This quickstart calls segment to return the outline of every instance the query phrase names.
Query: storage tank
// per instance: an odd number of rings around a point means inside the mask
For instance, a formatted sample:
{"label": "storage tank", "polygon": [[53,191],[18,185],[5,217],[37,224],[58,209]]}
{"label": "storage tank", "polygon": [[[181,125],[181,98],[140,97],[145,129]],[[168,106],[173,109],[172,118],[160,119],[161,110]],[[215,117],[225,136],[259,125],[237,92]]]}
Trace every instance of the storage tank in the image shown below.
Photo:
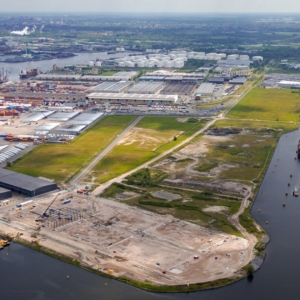
{"label": "storage tank", "polygon": [[174,66],[176,68],[181,68],[183,64],[182,61],[175,61]]}
{"label": "storage tank", "polygon": [[229,56],[228,54],[227,59],[232,60],[238,59],[239,57],[239,55],[237,54],[232,54],[230,55]]}
{"label": "storage tank", "polygon": [[167,68],[172,68],[174,66],[174,62],[172,61],[166,61],[165,66]]}
{"label": "storage tank", "polygon": [[143,61],[139,61],[138,63],[138,67],[145,67],[145,63]]}
{"label": "storage tank", "polygon": [[102,64],[102,62],[101,61],[97,61],[96,64],[96,66],[100,67]]}
{"label": "storage tank", "polygon": [[89,61],[89,66],[94,66],[94,61]]}
{"label": "storage tank", "polygon": [[161,61],[157,61],[155,64],[157,68],[162,68],[163,67],[163,63]]}
{"label": "storage tank", "polygon": [[219,56],[223,57],[221,58],[226,58],[228,56],[224,53],[220,53]]}
{"label": "storage tank", "polygon": [[249,60],[249,56],[247,55],[240,55],[240,60]]}
{"label": "storage tank", "polygon": [[147,63],[147,67],[151,68],[154,67],[154,62],[152,61],[148,61]]}
{"label": "storage tank", "polygon": [[120,67],[125,67],[125,62],[119,62],[118,65]]}
{"label": "storage tank", "polygon": [[134,67],[135,65],[133,62],[129,61],[128,61],[126,65],[128,67]]}
{"label": "storage tank", "polygon": [[253,56],[252,59],[254,61],[263,61],[263,57],[261,56]]}

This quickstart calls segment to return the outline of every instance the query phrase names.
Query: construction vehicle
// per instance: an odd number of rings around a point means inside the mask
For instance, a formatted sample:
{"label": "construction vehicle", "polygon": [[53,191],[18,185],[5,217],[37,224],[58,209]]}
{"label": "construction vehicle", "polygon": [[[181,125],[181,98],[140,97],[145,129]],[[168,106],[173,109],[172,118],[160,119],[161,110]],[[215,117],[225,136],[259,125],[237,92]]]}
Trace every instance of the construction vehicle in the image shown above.
{"label": "construction vehicle", "polygon": [[57,194],[56,196],[49,205],[41,216],[40,218],[43,219],[45,217],[49,217],[49,214],[47,214],[48,211],[56,199],[60,194]]}
{"label": "construction vehicle", "polygon": [[10,242],[6,240],[0,239],[0,246],[4,247],[10,245]]}

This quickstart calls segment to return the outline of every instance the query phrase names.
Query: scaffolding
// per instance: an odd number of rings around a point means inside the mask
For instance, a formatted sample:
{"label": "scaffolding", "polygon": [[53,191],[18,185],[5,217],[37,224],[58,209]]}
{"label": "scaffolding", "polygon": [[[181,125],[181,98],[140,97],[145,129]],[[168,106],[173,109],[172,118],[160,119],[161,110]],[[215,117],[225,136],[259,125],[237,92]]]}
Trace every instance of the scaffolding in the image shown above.
{"label": "scaffolding", "polygon": [[83,218],[82,213],[82,212],[78,210],[71,208],[66,207],[58,210],[52,209],[49,210],[49,216],[46,220],[45,222],[45,226],[54,230],[67,225],[75,222]]}

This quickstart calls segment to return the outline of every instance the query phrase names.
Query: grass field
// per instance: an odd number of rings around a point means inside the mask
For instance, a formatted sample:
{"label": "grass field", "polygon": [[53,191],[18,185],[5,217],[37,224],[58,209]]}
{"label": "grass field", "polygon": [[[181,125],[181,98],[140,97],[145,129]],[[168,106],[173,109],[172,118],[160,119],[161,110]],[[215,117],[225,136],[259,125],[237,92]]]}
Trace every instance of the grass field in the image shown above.
{"label": "grass field", "polygon": [[241,119],[245,119],[277,121],[288,121],[297,122],[299,121],[300,99],[299,94],[293,93],[289,90],[269,89],[255,88],[245,96],[230,112],[227,116],[231,118]]}
{"label": "grass field", "polygon": [[[86,180],[90,180],[93,176],[93,182],[98,183],[103,183],[140,165],[144,163],[179,143],[198,130],[201,129],[206,122],[206,120],[197,122],[179,122],[176,117],[144,117],[128,135],[127,139],[115,146],[113,150],[96,165],[91,174]],[[173,140],[176,135],[176,141]]]}
{"label": "grass field", "polygon": [[81,167],[90,161],[92,157],[98,153],[118,134],[128,125],[134,120],[135,116],[108,116],[99,122],[94,126],[81,135],[69,144],[42,144],[29,153],[18,160],[9,169],[22,173],[37,177],[40,176],[54,180],[59,183],[63,182],[67,178],[78,171]]}

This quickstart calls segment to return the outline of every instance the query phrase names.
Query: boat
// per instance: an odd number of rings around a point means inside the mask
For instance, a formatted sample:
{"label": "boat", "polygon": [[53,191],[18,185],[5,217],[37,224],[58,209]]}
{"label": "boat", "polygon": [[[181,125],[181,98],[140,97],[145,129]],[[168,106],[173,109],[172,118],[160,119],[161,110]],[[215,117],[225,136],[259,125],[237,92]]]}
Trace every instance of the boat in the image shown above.
{"label": "boat", "polygon": [[30,70],[21,70],[20,74],[19,75],[20,79],[25,79],[37,76],[38,74],[38,69],[32,69]]}
{"label": "boat", "polygon": [[293,192],[293,196],[298,197],[299,195],[297,190],[294,190]]}
{"label": "boat", "polygon": [[111,50],[113,51],[108,51],[107,54],[116,54],[118,52],[115,50]]}
{"label": "boat", "polygon": [[[6,74],[5,76],[5,72],[3,67],[1,72],[0,70],[0,84],[2,84],[8,82],[8,78]],[[6,72],[7,74],[7,71]]]}

